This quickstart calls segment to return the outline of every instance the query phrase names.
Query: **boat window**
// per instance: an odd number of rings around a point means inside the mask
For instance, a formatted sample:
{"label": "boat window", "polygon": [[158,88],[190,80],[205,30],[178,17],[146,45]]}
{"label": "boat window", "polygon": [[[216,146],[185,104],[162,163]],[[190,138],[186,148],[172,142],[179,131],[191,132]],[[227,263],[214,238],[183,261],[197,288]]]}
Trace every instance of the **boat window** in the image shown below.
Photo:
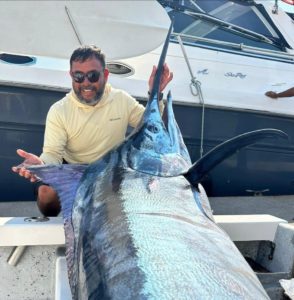
{"label": "boat window", "polygon": [[0,60],[1,60],[7,63],[22,65],[30,65],[35,63],[36,62],[36,58],[28,56],[20,55],[5,53],[0,53]]}
{"label": "boat window", "polygon": [[[270,19],[266,13],[262,5],[255,4],[251,1],[203,0],[167,0],[163,0],[159,1],[167,11],[170,16],[174,18],[175,22],[174,27],[174,32],[183,34],[182,39],[185,42],[194,43],[199,45],[226,49],[230,48],[230,44],[239,45],[241,49],[243,45],[253,47],[283,52],[286,52],[285,46],[289,46]],[[234,50],[238,49],[234,46]],[[217,43],[212,42],[217,41]]]}
{"label": "boat window", "polygon": [[134,71],[132,67],[126,64],[119,62],[107,62],[107,67],[110,73],[118,75],[122,75],[127,76],[134,74]]}
{"label": "boat window", "polygon": [[220,7],[224,2],[224,0],[216,0],[202,1],[197,0],[193,1],[181,1],[181,4],[186,6],[187,8],[194,9],[200,9],[203,11],[208,12],[208,13],[216,8]]}

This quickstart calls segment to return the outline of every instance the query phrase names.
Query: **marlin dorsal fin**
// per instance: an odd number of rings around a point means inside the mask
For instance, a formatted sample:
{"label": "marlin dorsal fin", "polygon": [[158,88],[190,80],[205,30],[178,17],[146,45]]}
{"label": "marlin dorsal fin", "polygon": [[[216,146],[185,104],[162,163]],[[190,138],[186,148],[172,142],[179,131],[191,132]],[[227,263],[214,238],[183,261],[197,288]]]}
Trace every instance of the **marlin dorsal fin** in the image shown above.
{"label": "marlin dorsal fin", "polygon": [[280,130],[274,129],[261,129],[250,132],[245,133],[224,142],[214,148],[194,163],[188,171],[184,174],[183,174],[186,178],[193,186],[197,187],[197,185],[209,171],[210,171],[217,165],[223,161],[223,160],[232,155],[239,150],[247,146],[255,143],[263,139],[276,137],[288,138],[287,134]]}

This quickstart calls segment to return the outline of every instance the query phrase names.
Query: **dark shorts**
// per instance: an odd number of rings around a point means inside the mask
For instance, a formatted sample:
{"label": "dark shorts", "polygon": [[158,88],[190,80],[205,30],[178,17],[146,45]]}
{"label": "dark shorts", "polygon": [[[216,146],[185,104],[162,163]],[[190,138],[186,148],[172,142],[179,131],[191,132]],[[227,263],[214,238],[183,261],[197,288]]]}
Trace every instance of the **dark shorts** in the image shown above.
{"label": "dark shorts", "polygon": [[33,183],[34,187],[34,195],[36,200],[37,200],[39,187],[42,185],[46,185],[49,186],[49,184],[47,184],[42,181],[38,181]]}

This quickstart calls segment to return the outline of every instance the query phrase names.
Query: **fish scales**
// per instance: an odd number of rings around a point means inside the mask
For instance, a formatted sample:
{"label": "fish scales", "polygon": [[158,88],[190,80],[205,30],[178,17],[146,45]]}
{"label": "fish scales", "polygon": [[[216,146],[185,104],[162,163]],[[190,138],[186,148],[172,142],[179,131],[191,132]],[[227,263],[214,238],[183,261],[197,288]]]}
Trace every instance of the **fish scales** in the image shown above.
{"label": "fish scales", "polygon": [[[155,299],[184,299],[189,295],[196,297],[195,291],[197,290],[197,299],[205,299],[214,290],[222,300],[234,296],[239,296],[245,299],[255,299],[256,295],[252,295],[251,291],[257,288],[262,289],[260,285],[256,283],[256,279],[252,271],[226,234],[207,218],[203,216],[200,210],[196,207],[192,191],[185,189],[187,182],[185,178],[161,178],[158,190],[150,195],[145,183],[149,181],[149,176],[145,174],[145,179],[128,176],[128,180],[124,181],[122,186],[124,202],[124,208],[127,213],[130,230],[139,260],[139,264],[146,274],[145,293]],[[246,276],[247,281],[245,285],[243,276],[238,278],[238,272],[234,273],[234,269],[238,270],[244,266],[243,272],[247,272]],[[140,195],[142,201],[139,201],[133,189],[134,186],[141,186]],[[177,194],[177,190],[186,191],[180,199]],[[174,276],[174,280],[167,280],[166,275]],[[227,284],[234,287],[228,293]],[[195,278],[198,278],[198,283],[195,287]],[[220,256],[219,260],[215,262],[216,256]],[[227,253],[231,253],[231,257],[227,258]],[[179,289],[173,285],[177,282]],[[167,291],[164,296],[161,291]],[[202,287],[207,286],[207,291]]]}
{"label": "fish scales", "polygon": [[[128,291],[128,299],[176,299],[192,299],[197,296],[197,299],[205,299],[210,295],[217,294],[220,299],[257,299],[250,291],[262,288],[249,266],[226,234],[209,219],[204,216],[199,208],[195,205],[194,192],[191,188],[188,181],[182,176],[156,179],[151,175],[137,172],[131,169],[124,169],[124,176],[119,178],[119,190],[117,190],[116,174],[112,164],[121,162],[114,160],[109,162],[107,168],[95,185],[95,191],[87,203],[83,202],[87,197],[78,192],[81,201],[77,201],[74,209],[75,219],[81,219],[82,215],[91,217],[82,226],[77,223],[81,236],[77,236],[77,240],[82,240],[85,235],[90,244],[83,244],[84,253],[80,253],[79,261],[86,261],[91,265],[91,260],[87,252],[96,254],[100,271],[108,285],[103,287],[107,291],[106,296],[116,300],[125,293],[130,281],[135,292]],[[157,179],[157,189],[150,192],[149,183]],[[83,264],[83,273],[88,273],[87,264]],[[83,179],[87,182],[91,181],[86,177],[93,177],[90,171],[88,175]],[[174,280],[170,280],[170,276],[174,276]],[[244,278],[248,281],[244,285]],[[195,278],[198,278],[196,287]],[[84,193],[89,193],[83,188]],[[226,253],[231,253],[229,258]],[[241,277],[239,270],[242,270]]]}

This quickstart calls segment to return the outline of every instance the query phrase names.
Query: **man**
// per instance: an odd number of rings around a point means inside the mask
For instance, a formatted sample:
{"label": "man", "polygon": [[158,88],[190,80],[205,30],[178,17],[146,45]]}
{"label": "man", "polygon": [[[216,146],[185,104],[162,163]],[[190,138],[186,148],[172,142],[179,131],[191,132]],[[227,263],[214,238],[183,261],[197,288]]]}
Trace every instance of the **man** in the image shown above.
{"label": "man", "polygon": [[[128,125],[135,127],[139,122],[144,111],[144,107],[124,91],[112,88],[107,82],[109,74],[105,61],[105,57],[99,48],[92,46],[82,46],[74,51],[70,59],[70,75],[72,79],[72,90],[62,99],[52,105],[47,115],[44,139],[43,152],[40,157],[20,149],[16,151],[24,160],[22,164],[11,169],[32,182],[38,181],[36,177],[31,174],[25,167],[32,165],[72,163],[92,163],[101,157],[115,146],[124,140],[125,135]],[[60,211],[60,205],[57,194],[51,187],[41,183],[38,187],[38,194],[37,203],[40,210],[45,216],[56,216]],[[169,70],[168,66],[164,65],[163,74],[160,85],[160,93],[172,79],[173,75]],[[154,66],[149,79],[149,91],[151,91],[157,67]]]}
{"label": "man", "polygon": [[273,91],[269,91],[264,94],[269,97],[274,99],[282,97],[289,97],[294,96],[294,87],[291,88],[286,90],[279,93]]}

